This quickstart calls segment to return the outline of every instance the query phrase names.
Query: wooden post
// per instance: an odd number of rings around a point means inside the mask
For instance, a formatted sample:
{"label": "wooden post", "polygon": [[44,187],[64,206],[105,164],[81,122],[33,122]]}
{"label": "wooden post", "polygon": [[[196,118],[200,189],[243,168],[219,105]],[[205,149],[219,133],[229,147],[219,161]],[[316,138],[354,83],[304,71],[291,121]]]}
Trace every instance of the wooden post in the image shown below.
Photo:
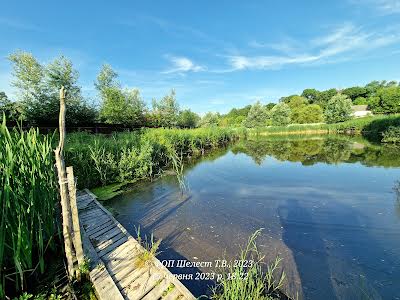
{"label": "wooden post", "polygon": [[76,182],[74,176],[73,169],[72,165],[66,168],[68,183],[69,196],[71,212],[72,219],[73,231],[74,246],[77,259],[79,264],[84,263],[84,258],[83,254],[82,241],[79,221],[77,204],[76,193]]}
{"label": "wooden post", "polygon": [[59,182],[60,190],[61,201],[62,215],[62,221],[64,244],[67,261],[68,272],[71,277],[74,275],[73,262],[73,255],[72,240],[70,232],[72,228],[72,224],[70,216],[70,208],[68,194],[67,182],[64,159],[63,158],[63,152],[64,148],[66,131],[65,124],[65,91],[64,87],[61,87],[60,92],[60,103],[59,126],[59,132],[60,136],[59,143],[55,151],[56,164]]}

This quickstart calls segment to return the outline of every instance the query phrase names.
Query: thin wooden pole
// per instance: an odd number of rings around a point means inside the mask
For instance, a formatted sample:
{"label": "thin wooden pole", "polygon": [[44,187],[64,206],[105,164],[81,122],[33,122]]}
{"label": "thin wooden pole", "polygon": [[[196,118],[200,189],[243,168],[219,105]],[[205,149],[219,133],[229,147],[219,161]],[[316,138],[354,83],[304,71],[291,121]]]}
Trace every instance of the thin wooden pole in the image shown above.
{"label": "thin wooden pole", "polygon": [[71,212],[72,219],[73,231],[74,246],[77,259],[79,264],[84,263],[84,259],[83,252],[81,235],[80,228],[78,213],[76,194],[76,182],[74,176],[73,169],[72,165],[66,168],[68,183],[69,196]]}
{"label": "thin wooden pole", "polygon": [[70,212],[70,208],[68,196],[67,180],[66,176],[65,165],[63,157],[63,153],[65,142],[66,129],[65,126],[65,91],[64,87],[61,87],[60,92],[60,103],[59,126],[59,133],[60,135],[59,144],[55,151],[56,164],[59,182],[61,199],[63,235],[64,239],[65,255],[66,255],[68,271],[71,278],[74,274],[73,261],[73,254],[72,241],[70,231],[72,228],[71,223]]}

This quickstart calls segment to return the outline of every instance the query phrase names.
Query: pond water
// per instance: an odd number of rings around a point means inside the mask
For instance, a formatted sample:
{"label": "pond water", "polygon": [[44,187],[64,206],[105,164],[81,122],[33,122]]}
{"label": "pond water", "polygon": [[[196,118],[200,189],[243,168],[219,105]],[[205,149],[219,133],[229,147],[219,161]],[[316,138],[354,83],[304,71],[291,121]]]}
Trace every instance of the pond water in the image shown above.
{"label": "pond water", "polygon": [[[155,238],[162,238],[160,259],[187,260],[193,262],[213,262],[212,267],[204,266],[190,268],[170,267],[176,274],[216,271],[214,260],[224,257],[234,258],[252,233],[259,228],[264,228],[258,240],[259,248],[269,262],[278,255],[283,258],[282,265],[287,275],[286,293],[301,299],[400,299],[400,201],[394,189],[400,177],[400,153],[398,148],[373,144],[358,137],[330,136],[293,137],[273,137],[239,142],[225,149],[215,151],[196,161],[189,163],[185,171],[185,178],[188,189],[182,196],[175,176],[165,176],[151,183],[145,183],[107,203],[117,215],[117,219],[135,236],[134,226],[140,225],[143,232],[154,232]],[[207,294],[211,280],[182,280],[195,295]]]}

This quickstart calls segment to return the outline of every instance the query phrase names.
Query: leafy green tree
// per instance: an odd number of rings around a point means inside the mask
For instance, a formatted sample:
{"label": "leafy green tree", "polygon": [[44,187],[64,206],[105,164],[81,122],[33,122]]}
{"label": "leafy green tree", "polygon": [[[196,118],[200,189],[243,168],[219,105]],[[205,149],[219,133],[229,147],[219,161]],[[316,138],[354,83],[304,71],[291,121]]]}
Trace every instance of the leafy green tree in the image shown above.
{"label": "leafy green tree", "polygon": [[285,103],[279,103],[270,110],[269,115],[272,125],[277,126],[283,126],[288,125],[291,121],[291,116],[290,118],[291,113],[290,106]]}
{"label": "leafy green tree", "polygon": [[267,115],[266,109],[258,100],[251,108],[244,122],[244,126],[250,128],[262,127],[266,125]]}
{"label": "leafy green tree", "polygon": [[334,96],[338,93],[336,89],[329,89],[319,93],[318,97],[314,103],[313,101],[313,104],[317,104],[324,109],[326,109],[325,108],[332,97]]}
{"label": "leafy green tree", "polygon": [[178,121],[178,126],[182,128],[193,128],[197,127],[200,118],[196,113],[191,111],[190,109],[186,109],[179,112]]}
{"label": "leafy green tree", "polygon": [[200,127],[215,127],[219,125],[219,121],[220,117],[218,113],[208,112],[201,118],[200,123]]}
{"label": "leafy green tree", "polygon": [[96,79],[95,86],[97,90],[101,93],[103,91],[107,88],[116,87],[120,87],[120,85],[118,81],[117,80],[118,74],[114,71],[110,65],[106,64],[104,64],[101,69]]}
{"label": "leafy green tree", "polygon": [[306,105],[299,109],[296,117],[297,119],[297,123],[301,124],[312,123],[319,123],[324,121],[323,111],[321,107],[319,105],[315,104],[309,104],[311,105]]}
{"label": "leafy green tree", "polygon": [[290,99],[287,103],[292,111],[294,109],[300,108],[308,104],[308,100],[305,98],[301,96],[296,96],[298,95],[290,97]]}
{"label": "leafy green tree", "polygon": [[140,96],[139,90],[135,89],[129,90],[122,90],[117,87],[108,87],[103,90],[104,96],[102,105],[100,111],[100,118],[107,123],[114,124],[121,124],[131,126],[143,126],[145,118],[144,119],[145,105],[143,101]]}
{"label": "leafy green tree", "polygon": [[380,99],[380,102],[381,112],[386,113],[396,113],[400,112],[400,87],[394,85],[389,87],[383,88],[377,91],[377,95]]}
{"label": "leafy green tree", "polygon": [[353,87],[347,88],[342,91],[342,94],[344,94],[348,96],[353,102],[358,98],[361,97],[365,97],[367,94],[367,89],[364,87],[360,87],[357,86]]}
{"label": "leafy green tree", "polygon": [[307,99],[311,104],[317,102],[317,100],[319,96],[320,92],[318,90],[314,89],[306,89],[302,92],[301,96]]}
{"label": "leafy green tree", "polygon": [[380,97],[378,96],[372,96],[367,99],[368,108],[374,112],[378,113],[381,112],[380,99]]}
{"label": "leafy green tree", "polygon": [[13,74],[14,78],[13,85],[17,88],[19,101],[15,106],[21,110],[21,115],[26,116],[26,120],[31,123],[40,124],[58,124],[59,102],[59,89],[63,85],[67,88],[66,101],[67,111],[66,120],[68,124],[93,122],[96,115],[95,109],[88,105],[86,101],[82,97],[80,88],[77,84],[79,73],[73,69],[72,63],[69,60],[62,56],[56,59],[48,65],[42,65],[34,58],[32,54],[24,52],[17,52],[10,55],[9,59],[13,64]]}
{"label": "leafy green tree", "polygon": [[352,103],[348,96],[343,94],[340,94],[333,96],[329,101],[326,107],[325,112],[325,118],[328,123],[333,123],[342,122],[351,119],[352,109]]}
{"label": "leafy green tree", "polygon": [[22,103],[16,102],[12,102],[7,96],[4,92],[0,92],[0,120],[2,120],[3,114],[4,114],[7,120],[19,121],[24,119],[24,109],[21,104]]}
{"label": "leafy green tree", "polygon": [[367,105],[368,103],[367,99],[364,97],[358,97],[353,101],[354,105]]}
{"label": "leafy green tree", "polygon": [[277,103],[267,103],[269,104],[265,104],[267,105],[265,106],[267,110],[268,111],[272,109],[276,104]]}
{"label": "leafy green tree", "polygon": [[179,104],[176,99],[176,93],[172,89],[170,94],[165,96],[159,101],[153,99],[152,103],[153,109],[152,114],[157,126],[168,127],[174,127],[178,125]]}

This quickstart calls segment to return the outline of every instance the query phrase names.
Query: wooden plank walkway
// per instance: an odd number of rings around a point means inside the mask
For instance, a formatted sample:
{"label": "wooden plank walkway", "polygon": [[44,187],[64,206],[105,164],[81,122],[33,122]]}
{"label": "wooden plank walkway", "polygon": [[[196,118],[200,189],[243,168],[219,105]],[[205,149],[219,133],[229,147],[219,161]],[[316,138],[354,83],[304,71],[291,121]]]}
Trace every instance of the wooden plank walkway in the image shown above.
{"label": "wooden plank walkway", "polygon": [[84,253],[90,263],[90,277],[96,291],[97,295],[100,300],[140,299],[149,300],[161,299],[174,300],[195,299],[188,289],[165,267],[155,258],[148,264],[142,267],[136,267],[136,263],[139,254],[146,251],[106,209],[100,204],[88,189],[77,196],[77,201]]}

